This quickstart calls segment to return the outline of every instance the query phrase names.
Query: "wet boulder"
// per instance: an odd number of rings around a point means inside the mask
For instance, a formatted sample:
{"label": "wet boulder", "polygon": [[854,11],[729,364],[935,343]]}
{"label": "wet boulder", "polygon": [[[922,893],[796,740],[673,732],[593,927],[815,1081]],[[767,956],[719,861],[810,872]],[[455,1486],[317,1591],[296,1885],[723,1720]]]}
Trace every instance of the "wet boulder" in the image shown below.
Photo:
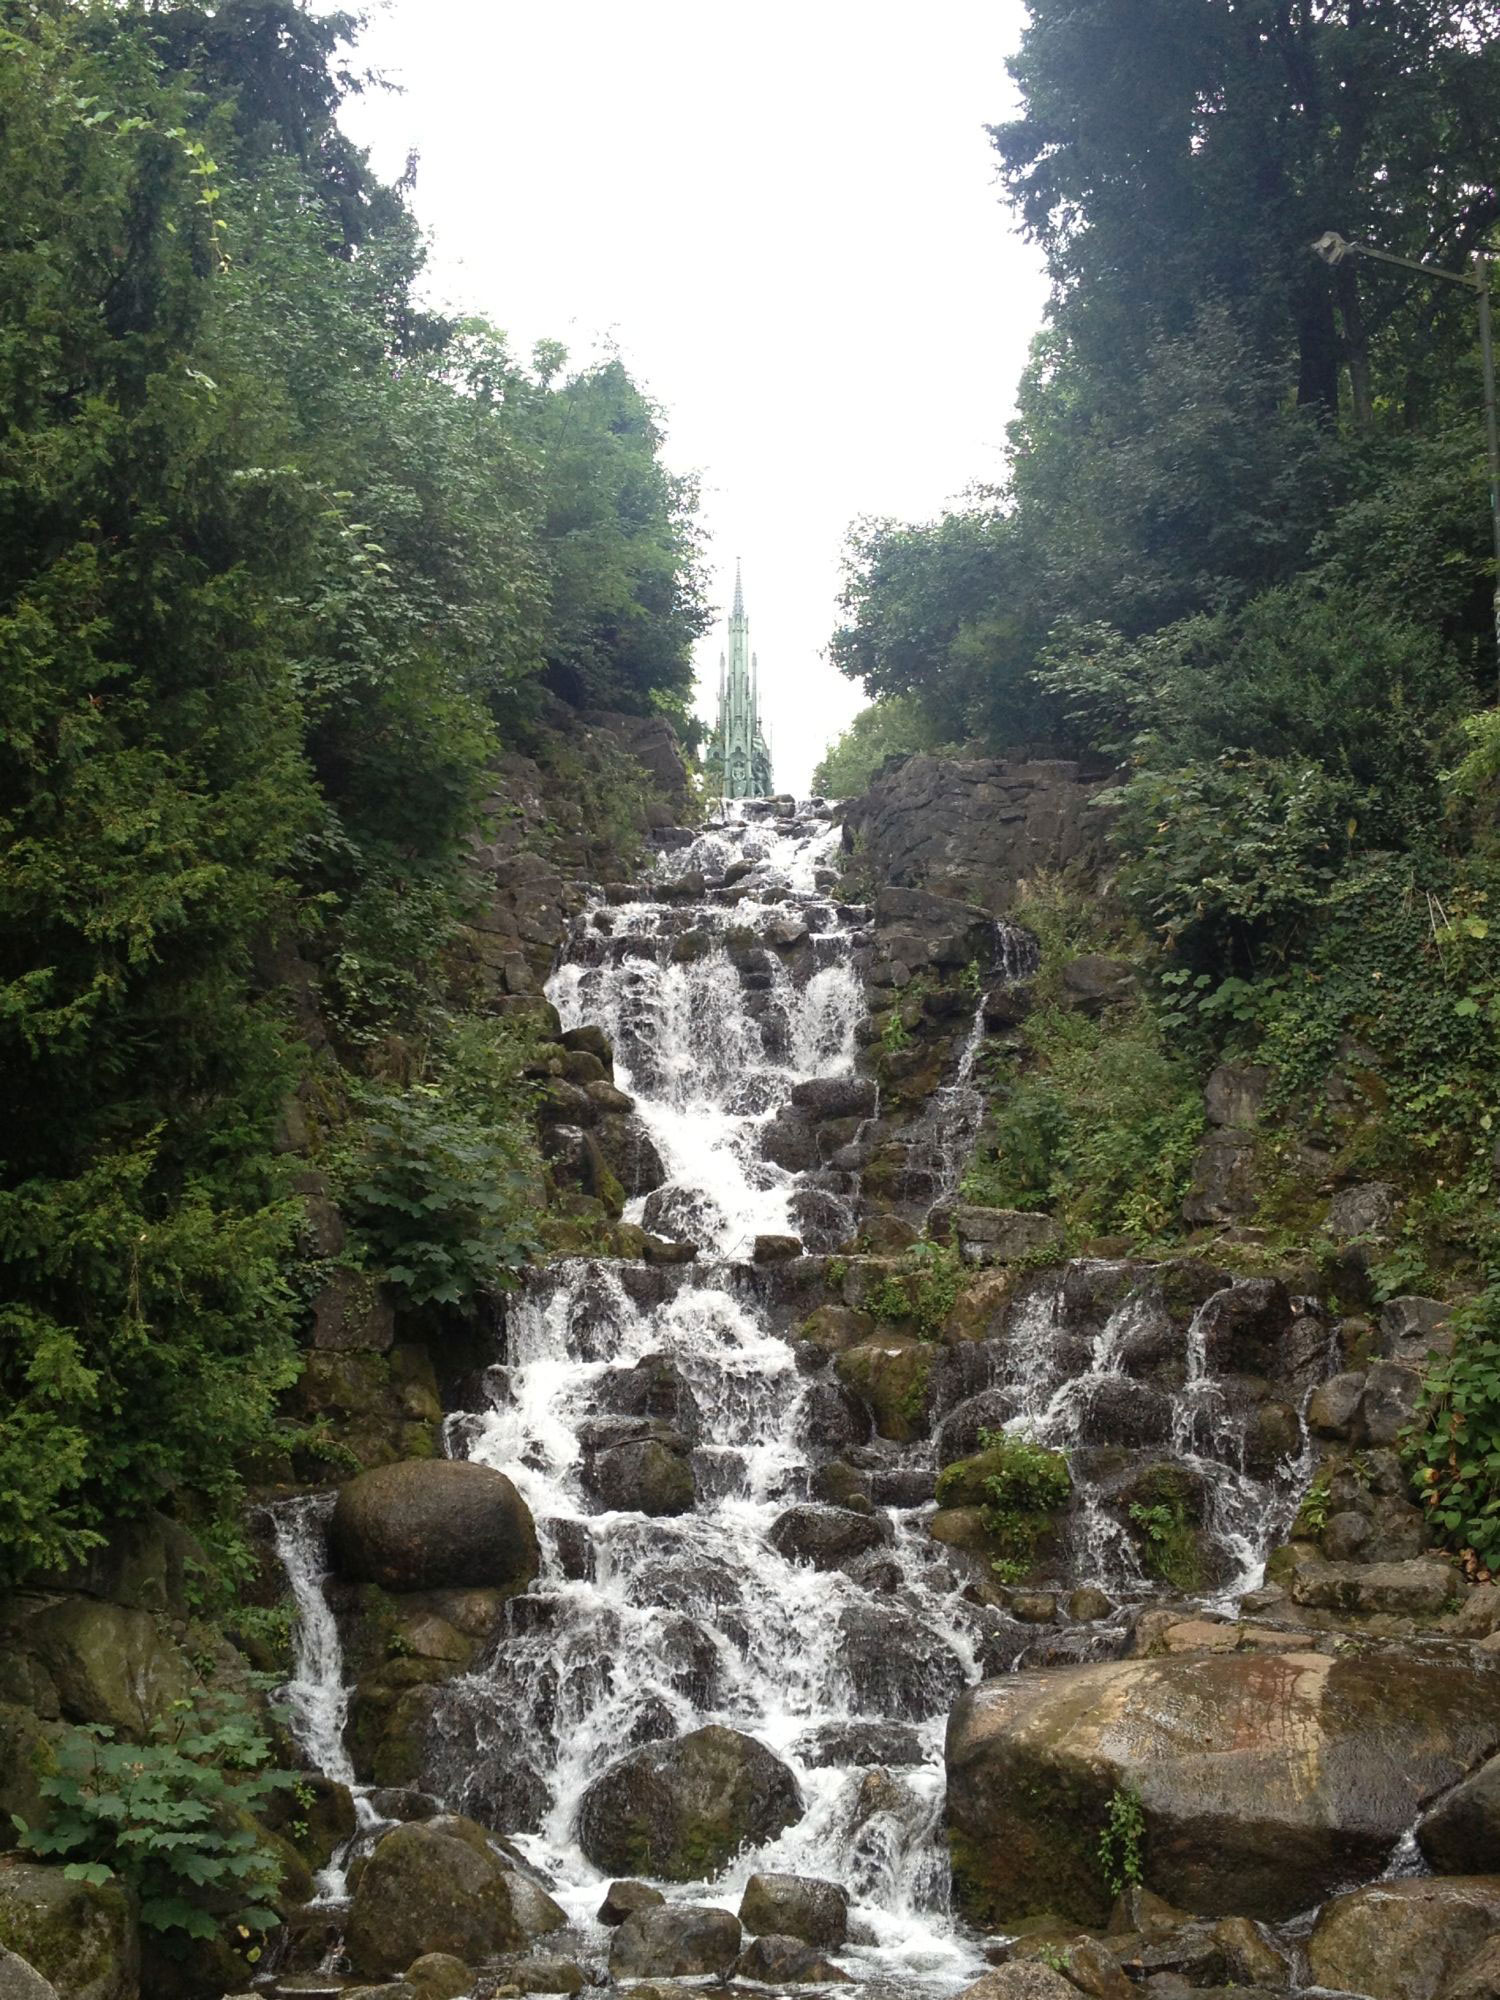
{"label": "wet boulder", "polygon": [[707,1194],[668,1182],[647,1196],[642,1213],[642,1220],[645,1230],[668,1240],[705,1244],[713,1241],[726,1225],[722,1209]]}
{"label": "wet boulder", "polygon": [[1284,1285],[1277,1279],[1239,1279],[1211,1296],[1198,1311],[1197,1327],[1210,1369],[1217,1373],[1233,1371],[1269,1377],[1277,1374],[1283,1340],[1290,1329],[1293,1317],[1290,1298]]}
{"label": "wet boulder", "polygon": [[947,1743],[948,1807],[958,1898],[970,1913],[995,1922],[1048,1908],[1082,1923],[1098,1923],[1108,1910],[1097,1866],[1097,1843],[1113,1795],[1130,1790],[1142,1801],[1146,1885],[1192,1912],[1213,1916],[1227,1908],[1269,1921],[1289,1915],[1359,1876],[1376,1873],[1423,1801],[1457,1781],[1493,1747],[1500,1676],[1496,1663],[1393,1654],[1362,1658],[1268,1651],[1111,1662],[987,1682],[963,1695],[950,1718]]}
{"label": "wet boulder", "polygon": [[786,1560],[826,1571],[845,1568],[854,1559],[894,1540],[891,1524],[883,1515],[836,1506],[811,1504],[793,1507],[779,1516],[769,1532],[770,1543]]}
{"label": "wet boulder", "polygon": [[633,1880],[619,1880],[611,1883],[597,1913],[597,1920],[608,1927],[617,1927],[638,1911],[663,1907],[666,1900],[662,1893],[646,1883]]}
{"label": "wet boulder", "polygon": [[1378,1882],[1335,1898],[1322,1909],[1308,1945],[1308,1958],[1314,1984],[1369,1996],[1369,2000],[1436,2000],[1500,1931],[1500,1880],[1492,1877],[1448,1877]]}
{"label": "wet boulder", "polygon": [[852,1982],[849,1975],[825,1956],[822,1950],[790,1935],[765,1934],[756,1937],[741,1955],[736,1969],[739,1977],[765,1984],[797,1985],[806,1984],[833,1985]]}
{"label": "wet boulder", "polygon": [[398,1973],[424,1953],[445,1952],[471,1964],[492,1953],[520,1947],[526,1940],[512,1903],[510,1874],[477,1823],[456,1816],[444,1815],[399,1827],[380,1840],[360,1873],[348,1919],[345,1946],[352,1965],[361,1973],[388,1976]]}
{"label": "wet boulder", "polygon": [[819,1151],[815,1126],[809,1118],[784,1110],[763,1128],[761,1136],[761,1152],[766,1160],[791,1172],[807,1172],[819,1166]]}
{"label": "wet boulder", "polygon": [[605,1509],[664,1517],[689,1512],[696,1503],[697,1493],[688,1441],[670,1425],[654,1419],[623,1419],[589,1426],[586,1435],[587,1450],[582,1473],[584,1483]]}
{"label": "wet boulder", "polygon": [[[577,1995],[589,1983],[581,1966],[572,1958],[549,1955],[531,1955],[508,1967],[505,1983],[518,1988],[522,1994],[552,1994]],[[465,1997],[471,1989],[467,1985],[462,1991]]]}
{"label": "wet boulder", "polygon": [[742,1935],[739,1920],[727,1911],[706,1906],[673,1905],[637,1911],[626,1918],[616,1931],[609,1953],[609,1972],[614,1981],[649,1978],[727,1977],[739,1957]]}
{"label": "wet boulder", "polygon": [[409,1460],[362,1473],[340,1489],[330,1528],[330,1549],[340,1575],[397,1592],[444,1588],[487,1587],[517,1592],[539,1573],[539,1552],[531,1513],[510,1480],[496,1470],[467,1461]]}
{"label": "wet boulder", "polygon": [[938,1463],[944,1467],[977,1454],[982,1448],[985,1435],[1002,1432],[1006,1422],[1016,1413],[1017,1398],[1014,1390],[1006,1388],[988,1388],[957,1404],[943,1419],[936,1436]]}
{"label": "wet boulder", "polygon": [[1167,1444],[1173,1432],[1173,1404],[1166,1392],[1152,1384],[1124,1374],[1107,1374],[1085,1379],[1078,1384],[1075,1405],[1078,1442],[1086,1444],[1111,1444],[1145,1449]]}
{"label": "wet boulder", "polygon": [[616,1415],[665,1421],[687,1441],[697,1440],[701,1426],[701,1414],[694,1392],[678,1364],[665,1353],[647,1354],[631,1368],[613,1370],[603,1378],[598,1391],[597,1406],[601,1411]]}
{"label": "wet boulder", "polygon": [[931,1343],[895,1334],[850,1347],[837,1357],[836,1368],[839,1378],[869,1411],[879,1435],[899,1443],[922,1435],[927,1425],[936,1350]]}
{"label": "wet boulder", "polygon": [[819,1726],[798,1740],[797,1754],[810,1769],[834,1766],[899,1766],[920,1764],[923,1760],[922,1742],[914,1729],[901,1724],[852,1721]]}
{"label": "wet boulder", "polygon": [[589,1084],[587,1093],[600,1115],[597,1131],[597,1142],[605,1164],[628,1198],[645,1196],[662,1187],[667,1177],[665,1166],[646,1126],[633,1109],[630,1100],[604,1083]]}
{"label": "wet boulder", "polygon": [[617,1762],[586,1787],[580,1807],[577,1838],[590,1861],[602,1870],[640,1869],[662,1880],[691,1882],[717,1873],[744,1843],[766,1843],[802,1816],[803,1804],[793,1772],[766,1747],[734,1729],[713,1725],[668,1741],[649,1744]]}
{"label": "wet boulder", "polygon": [[852,1117],[860,1119],[872,1117],[876,1110],[877,1088],[873,1080],[854,1076],[809,1079],[794,1086],[791,1095],[791,1104],[815,1120]]}
{"label": "wet boulder", "polygon": [[937,1714],[952,1703],[966,1679],[963,1667],[940,1633],[932,1629],[925,1617],[898,1604],[869,1600],[844,1605],[839,1614],[841,1660],[857,1709],[918,1722]]}
{"label": "wet boulder", "polygon": [[825,1879],[773,1873],[751,1875],[742,1896],[739,1914],[744,1929],[755,1936],[776,1935],[792,1937],[806,1944],[838,1948],[847,1938],[849,1895],[844,1886]]}

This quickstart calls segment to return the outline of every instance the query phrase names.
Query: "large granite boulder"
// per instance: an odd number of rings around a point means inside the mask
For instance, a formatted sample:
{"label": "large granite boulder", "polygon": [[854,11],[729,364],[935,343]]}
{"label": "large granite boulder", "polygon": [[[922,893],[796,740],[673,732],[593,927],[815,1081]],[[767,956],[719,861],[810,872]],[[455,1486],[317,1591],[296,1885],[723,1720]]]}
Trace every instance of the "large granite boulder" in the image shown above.
{"label": "large granite boulder", "polygon": [[477,1823],[444,1814],[428,1821],[403,1825],[381,1838],[360,1874],[347,1923],[345,1947],[354,1969],[366,1975],[394,1976],[423,1954],[441,1951],[473,1964],[491,1953],[520,1948],[527,1940],[512,1901],[511,1875]]}
{"label": "large granite boulder", "polygon": [[133,1899],[117,1879],[100,1885],[69,1879],[63,1867],[11,1862],[0,1868],[0,1945],[55,1988],[59,2000],[137,2000],[140,1974],[140,1939]]}
{"label": "large granite boulder", "polygon": [[948,1810],[956,1892],[969,1913],[997,1922],[1047,1910],[1091,1926],[1103,1921],[1111,1902],[1098,1863],[1098,1842],[1115,1794],[1134,1793],[1143,1812],[1142,1858],[1147,1885],[1191,1912],[1214,1916],[1227,1909],[1263,1919],[1283,1918],[1362,1876],[1376,1875],[1423,1801],[1453,1784],[1491,1751],[1500,1733],[1500,1666],[1416,1653],[1336,1658],[1321,1653],[1265,1652],[1105,1663],[1008,1677],[968,1690],[952,1711],[947,1738]]}
{"label": "large granite boulder", "polygon": [[793,1772],[754,1738],[715,1724],[676,1739],[645,1745],[610,1767],[585,1790],[579,1812],[578,1839],[588,1859],[601,1869],[625,1874],[635,1870],[670,1882],[700,1880],[716,1875],[743,1845],[767,1842],[801,1817],[804,1807]]}
{"label": "large granite boulder", "polygon": [[1436,2000],[1500,1931],[1500,1878],[1441,1877],[1380,1882],[1334,1898],[1321,1912],[1307,1947],[1313,1984],[1369,1996],[1369,2000]]}
{"label": "large granite boulder", "polygon": [[496,1470],[470,1462],[436,1459],[404,1461],[363,1473],[340,1488],[330,1528],[330,1546],[336,1569],[345,1577],[400,1592],[448,1588],[485,1587],[521,1591],[539,1572],[539,1551],[531,1513],[509,1478]]}
{"label": "large granite boulder", "polygon": [[609,1954],[609,1971],[614,1982],[639,1978],[687,1978],[709,1976],[724,1980],[738,1959],[742,1935],[739,1920],[723,1909],[692,1905],[675,1905],[635,1911],[615,1931]]}

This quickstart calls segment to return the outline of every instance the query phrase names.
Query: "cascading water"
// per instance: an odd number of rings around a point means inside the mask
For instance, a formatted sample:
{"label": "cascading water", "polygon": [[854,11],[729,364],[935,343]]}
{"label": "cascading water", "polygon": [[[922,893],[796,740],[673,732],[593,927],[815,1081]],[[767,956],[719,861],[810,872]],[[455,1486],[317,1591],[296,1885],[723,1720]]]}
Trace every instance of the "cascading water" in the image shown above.
{"label": "cascading water", "polygon": [[[825,1570],[782,1552],[776,1523],[811,1495],[813,1466],[828,1458],[828,1383],[802,1371],[773,1275],[791,1267],[752,1262],[757,1239],[791,1235],[831,1248],[856,1233],[860,1189],[852,1164],[778,1165],[768,1136],[798,1089],[852,1079],[868,913],[830,899],[837,828],[820,808],[782,817],[750,804],[668,855],[636,899],[598,904],[579,919],[548,989],[566,1027],[601,1026],[660,1172],[626,1215],[694,1253],[674,1265],[577,1258],[536,1271],[507,1312],[504,1357],[489,1373],[490,1405],[449,1419],[448,1450],[505,1471],[537,1522],[543,1569],[479,1668],[433,1689],[423,1783],[449,1804],[515,1836],[586,1932],[602,1882],[577,1843],[578,1805],[588,1785],[632,1747],[721,1721],[757,1739],[793,1768],[806,1810],[792,1827],[711,1882],[667,1887],[669,1897],[736,1907],[748,1875],[771,1869],[841,1880],[855,1899],[847,1969],[889,1990],[952,1993],[981,1966],[974,1941],[951,1921],[941,1832],[943,1722],[963,1686],[1037,1657],[1080,1658],[1119,1647],[1122,1625],[1092,1609],[1037,1654],[1038,1633],[930,1533],[934,1445],[867,1448],[881,1482],[864,1552]],[[1004,1341],[973,1351],[985,1373],[957,1392],[985,1410],[984,1428],[1020,1431],[1067,1453],[1075,1485],[1058,1582],[1094,1585],[1121,1607],[1154,1591],[1130,1519],[1129,1476],[1169,1460],[1196,1498],[1207,1589],[1228,1595],[1258,1580],[1259,1553],[1294,1505],[1295,1453],[1250,1467],[1246,1410],[1226,1400],[1209,1364],[1205,1306],[1184,1338],[1151,1278],[1131,1264],[1081,1263],[1034,1285],[1010,1308]],[[319,1501],[283,1507],[276,1528],[303,1622],[290,1698],[308,1756],[330,1775],[348,1777],[338,1635],[323,1590]],[[922,1177],[938,1196],[955,1187],[984,1103],[975,1081],[985,1019],[978,1007],[957,1072],[909,1139],[928,1150]],[[678,1485],[666,1503],[616,1474],[648,1457]],[[997,929],[1020,977],[1034,969],[1029,939]]]}
{"label": "cascading water", "polygon": [[[742,815],[671,856],[658,879],[664,896],[591,912],[548,989],[566,1025],[599,1024],[612,1039],[617,1082],[632,1094],[666,1177],[630,1214],[695,1245],[698,1259],[637,1302],[630,1268],[581,1259],[541,1273],[509,1315],[504,1391],[497,1408],[454,1424],[469,1456],[507,1471],[538,1520],[546,1569],[486,1670],[452,1686],[444,1715],[453,1754],[437,1777],[457,1801],[535,1828],[527,1844],[571,1914],[583,1920],[599,1902],[599,1878],[575,1845],[574,1822],[583,1788],[633,1744],[720,1721],[754,1736],[794,1768],[807,1810],[795,1826],[712,1883],[670,1893],[736,1907],[743,1880],[760,1868],[834,1877],[856,1896],[852,1967],[953,1989],[978,1962],[949,1922],[937,1828],[942,1796],[940,1738],[950,1700],[979,1672],[980,1630],[915,1513],[895,1517],[877,1587],[786,1559],[768,1539],[776,1518],[809,1493],[809,1384],[763,1306],[746,1260],[757,1236],[800,1233],[797,1205],[811,1178],[762,1157],[761,1134],[800,1082],[850,1074],[863,997],[853,961],[861,913],[840,911],[818,888],[838,829],[811,812],[789,825]],[[602,1505],[589,1479],[589,1446],[616,1436],[643,1372],[667,1387],[674,1425],[690,1437],[697,1506],[667,1518]],[[746,862],[734,899],[684,909],[673,887],[686,874]],[[852,1176],[823,1172],[819,1191],[854,1217]],[[758,947],[763,938],[797,950],[798,967]],[[884,1729],[875,1770],[860,1738]]]}

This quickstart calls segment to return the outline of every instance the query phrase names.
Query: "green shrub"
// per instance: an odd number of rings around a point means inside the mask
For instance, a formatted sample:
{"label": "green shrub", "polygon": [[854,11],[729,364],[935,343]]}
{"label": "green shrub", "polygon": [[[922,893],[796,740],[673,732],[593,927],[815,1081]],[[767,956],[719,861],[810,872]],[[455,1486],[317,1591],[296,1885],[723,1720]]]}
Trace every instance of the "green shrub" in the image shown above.
{"label": "green shrub", "polygon": [[1142,1560],[1146,1573],[1185,1593],[1201,1587],[1203,1576],[1201,1556],[1182,1490],[1170,1474],[1161,1476],[1129,1510],[1130,1518],[1138,1530]]}
{"label": "green shrub", "polygon": [[962,1180],[963,1197],[980,1205],[1055,1210],[1071,1237],[1123,1233],[1143,1243],[1175,1226],[1204,1122],[1196,1069],[1167,1051],[1150,1008],[1135,1002],[1101,1021],[1048,1005],[1030,1015],[1024,1031],[1038,1067],[1001,1086],[992,1100],[981,1143]]}
{"label": "green shrub", "polygon": [[976,1484],[985,1497],[981,1510],[982,1523],[997,1550],[991,1566],[1003,1582],[1021,1582],[1032,1565],[1038,1545],[1054,1514],[1068,1502],[1073,1485],[1065,1456],[1025,1437],[1004,1432],[982,1431],[976,1457],[948,1466],[939,1475],[936,1494],[940,1505],[957,1504]]}
{"label": "green shrub", "polygon": [[914,696],[904,695],[885,698],[859,712],[845,730],[828,747],[811,777],[813,791],[831,798],[852,798],[864,792],[883,763],[891,756],[939,748],[937,732]]}
{"label": "green shrub", "polygon": [[279,1885],[279,1862],[246,1820],[275,1790],[296,1785],[296,1774],[269,1768],[270,1744],[241,1702],[232,1697],[201,1694],[194,1700],[178,1701],[141,1744],[115,1741],[113,1731],[97,1724],[68,1730],[53,1748],[53,1766],[39,1780],[47,1818],[37,1829],[13,1814],[24,1847],[36,1856],[64,1858],[68,1876],[100,1884],[117,1876],[135,1892],[145,1926],[181,1938],[212,1939],[230,1924],[245,1934],[270,1930],[278,1919],[270,1905]]}
{"label": "green shrub", "polygon": [[1098,1842],[1098,1854],[1101,1873],[1113,1894],[1120,1895],[1129,1887],[1140,1884],[1144,1878],[1144,1857],[1145,1821],[1142,1800],[1129,1788],[1117,1788],[1112,1794],[1107,1807],[1106,1823]]}
{"label": "green shrub", "polygon": [[450,1022],[429,1064],[430,1077],[401,1090],[366,1084],[358,1094],[363,1117],[350,1176],[351,1218],[365,1253],[415,1303],[458,1304],[513,1279],[539,1247],[535,1224],[540,1169],[529,1119],[534,1094],[519,1074],[531,1052],[528,1040],[509,1023],[460,1018]]}
{"label": "green shrub", "polygon": [[1452,1356],[1427,1373],[1420,1416],[1403,1441],[1403,1451],[1417,1496],[1425,1508],[1433,1541],[1466,1555],[1482,1569],[1500,1568],[1500,1280],[1498,1276],[1478,1298],[1457,1310],[1453,1320],[1455,1343]]}
{"label": "green shrub", "polygon": [[902,1259],[907,1271],[914,1275],[915,1283],[896,1275],[883,1279],[870,1293],[865,1306],[879,1320],[894,1323],[910,1323],[921,1339],[936,1339],[954,1309],[965,1271],[959,1251],[939,1244],[925,1242],[913,1246]]}

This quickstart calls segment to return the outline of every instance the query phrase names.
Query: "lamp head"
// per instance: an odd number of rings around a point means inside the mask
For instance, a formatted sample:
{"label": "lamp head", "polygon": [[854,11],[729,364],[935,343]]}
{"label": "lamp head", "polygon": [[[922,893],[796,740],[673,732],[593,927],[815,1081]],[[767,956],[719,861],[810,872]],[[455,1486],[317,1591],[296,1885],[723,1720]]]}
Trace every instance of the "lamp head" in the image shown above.
{"label": "lamp head", "polygon": [[1352,246],[1336,232],[1328,231],[1313,242],[1310,247],[1330,268],[1336,266],[1350,253]]}

